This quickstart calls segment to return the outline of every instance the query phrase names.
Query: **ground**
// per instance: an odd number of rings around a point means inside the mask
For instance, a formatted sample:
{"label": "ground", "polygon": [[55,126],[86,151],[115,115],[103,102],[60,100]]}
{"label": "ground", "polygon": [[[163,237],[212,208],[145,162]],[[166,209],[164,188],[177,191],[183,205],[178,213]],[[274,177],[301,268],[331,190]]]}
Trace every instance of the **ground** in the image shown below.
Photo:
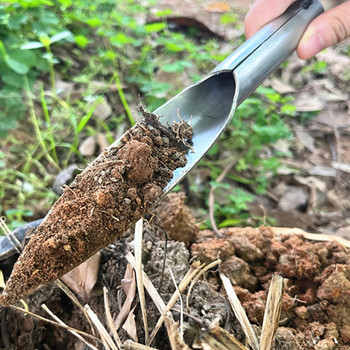
{"label": "ground", "polygon": [[[169,194],[162,205],[156,207],[151,223],[144,222],[143,259],[144,270],[166,304],[175,292],[174,282],[180,283],[195,260],[209,264],[220,258],[221,263],[208,271],[196,282],[188,295],[184,294],[184,307],[177,301],[172,310],[174,319],[179,320],[179,310],[184,309],[184,339],[190,348],[202,349],[202,336],[208,332],[208,327],[213,321],[244,343],[242,329],[226,301],[226,293],[218,274],[223,274],[229,279],[257,334],[261,332],[268,291],[272,276],[278,274],[284,278],[284,288],[279,326],[277,330],[274,349],[349,349],[350,311],[349,297],[350,283],[350,242],[335,241],[330,235],[325,242],[319,234],[306,238],[293,230],[263,226],[259,228],[226,228],[221,230],[221,239],[212,231],[199,231],[188,207],[184,204],[185,196],[181,194]],[[90,269],[99,276],[86,295],[77,288],[79,301],[88,304],[105,323],[102,285],[109,290],[109,304],[116,324],[122,343],[130,337],[141,343],[145,342],[144,328],[138,300],[134,290],[130,295],[130,284],[136,277],[127,268],[126,256],[134,249],[133,232],[129,231],[123,238],[101,251],[102,257],[97,263],[100,268],[95,271],[90,262]],[[2,313],[2,327],[3,347],[13,343],[16,349],[29,349],[33,348],[59,349],[63,343],[70,344],[71,348],[80,348],[80,342],[73,336],[67,337],[66,331],[31,318],[11,309],[4,309]],[[31,311],[45,316],[39,305],[46,304],[51,311],[72,327],[90,333],[90,326],[81,312],[57,285],[51,284],[40,289],[25,300]],[[150,331],[160,315],[152,300],[154,296],[146,294],[146,308]],[[153,346],[159,349],[171,349],[162,327],[154,339]],[[83,283],[84,277],[75,275],[70,285]],[[130,324],[124,320],[134,313],[136,319]],[[165,268],[162,272],[165,245],[167,247]],[[182,222],[181,227],[176,224],[170,227],[168,217],[175,223]],[[167,228],[168,238],[165,242],[163,224]],[[131,332],[136,326],[136,334]]]}
{"label": "ground", "polygon": [[[245,338],[240,325],[232,312],[219,273],[228,277],[256,332],[260,334],[270,280],[275,273],[284,277],[284,290],[281,315],[274,349],[348,349],[350,345],[349,295],[350,281],[349,242],[338,238],[350,239],[349,197],[350,193],[350,129],[349,114],[350,74],[349,41],[318,54],[309,62],[301,61],[294,55],[263,84],[263,88],[236,113],[235,119],[216,146],[180,187],[186,193],[172,194],[162,200],[159,206],[144,213],[143,265],[146,273],[166,304],[175,292],[172,272],[178,285],[197,260],[207,264],[217,261],[214,267],[203,273],[191,290],[188,308],[184,294],[183,303],[177,302],[172,310],[173,319],[179,320],[180,310],[184,308],[184,339],[190,348],[203,349],[213,321],[244,344]],[[129,251],[135,254],[134,228],[100,252],[102,256],[63,280],[76,294],[82,304],[88,303],[106,327],[102,286],[107,287],[112,316],[122,342],[130,339],[145,344],[145,335],[135,277],[125,257]],[[168,19],[169,27],[177,33],[195,27],[198,37],[218,40],[217,52],[226,52],[233,39],[241,42],[242,26],[222,24],[222,14],[233,10],[240,24],[251,1],[225,2],[194,2],[160,1],[147,21],[160,21],[155,14],[170,7],[173,13]],[[1,348],[34,349],[84,349],[83,343],[65,330],[11,309],[1,309]],[[109,144],[110,132],[92,133],[93,129],[112,119],[111,114],[123,110],[123,103],[113,95],[118,87],[98,81],[92,89],[107,91],[85,130],[79,134],[77,148],[88,164]],[[73,328],[91,333],[91,328],[82,312],[54,282],[24,300],[30,311],[48,317],[40,305],[46,304],[53,313]],[[58,194],[72,179],[84,162],[74,154],[60,172],[48,162],[33,161],[32,178],[47,179]],[[154,72],[158,83],[171,83],[174,89],[181,89],[192,82],[190,73],[199,74],[193,67],[180,74],[159,69]],[[84,85],[64,81],[57,76],[62,106],[84,96]],[[142,144],[129,159],[130,163],[142,162],[144,173],[152,172],[152,158],[149,151],[150,141],[141,140]],[[21,170],[28,164],[20,153],[11,153],[19,144],[7,139],[1,149],[11,167]],[[258,142],[263,143],[257,152],[249,158],[250,144],[242,135],[247,129],[234,133],[242,120],[259,134]],[[275,114],[282,116],[291,133],[259,123],[260,108],[264,102],[268,107],[263,113],[273,120]],[[135,219],[141,216],[136,211],[140,194],[132,185],[120,198],[126,206],[134,204],[127,214]],[[32,213],[27,220],[43,218],[49,209],[50,197],[38,202],[29,201],[24,204]],[[9,212],[12,189],[19,185],[23,196],[31,181],[18,175],[4,197],[3,213]],[[94,187],[86,196],[86,202],[92,200],[101,208],[115,199]],[[25,120],[13,133],[13,138],[31,144],[33,132]],[[147,291],[146,306],[149,326],[152,331],[160,314]],[[163,326],[152,344],[156,349],[170,349],[168,332]],[[6,280],[17,256],[13,255],[0,262]],[[130,125],[123,120],[113,132],[113,139],[118,138]],[[263,138],[280,133],[290,136],[266,143]],[[242,192],[230,192],[234,188],[255,197],[241,205]],[[126,172],[133,181],[144,183],[139,172]],[[134,92],[135,107],[138,94],[132,82],[128,86],[130,98]],[[307,235],[293,227],[331,236]],[[79,71],[82,62],[72,64],[70,72]],[[66,186],[65,195],[74,202],[74,194]],[[41,103],[36,99],[35,108],[40,118]],[[230,135],[245,141],[237,146]],[[67,53],[58,49],[54,54],[62,58]],[[150,202],[154,202],[160,193],[154,190]],[[82,195],[91,184],[78,188]],[[94,180],[103,182],[104,172]],[[75,209],[79,211],[85,205],[81,202]],[[277,154],[280,163],[276,167],[274,160]],[[62,240],[68,255],[70,247]],[[163,256],[167,263],[163,272]],[[69,135],[63,142],[72,142]],[[118,167],[115,176],[123,173]],[[103,347],[98,341],[95,346]]]}

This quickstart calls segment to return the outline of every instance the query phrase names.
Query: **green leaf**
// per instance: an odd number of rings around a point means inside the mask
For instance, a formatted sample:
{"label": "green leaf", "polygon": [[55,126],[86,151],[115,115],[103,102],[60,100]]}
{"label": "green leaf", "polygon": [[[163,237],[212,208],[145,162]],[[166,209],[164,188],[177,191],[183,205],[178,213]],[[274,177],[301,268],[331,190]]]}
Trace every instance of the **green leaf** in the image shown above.
{"label": "green leaf", "polygon": [[29,50],[39,48],[45,47],[44,46],[41,42],[37,41],[31,41],[33,42],[29,42],[20,46],[21,49],[24,50]]}
{"label": "green leaf", "polygon": [[47,35],[43,35],[39,37],[39,39],[43,46],[46,47],[50,46],[51,42],[51,40]]}
{"label": "green leaf", "polygon": [[7,55],[4,60],[8,67],[12,69],[15,72],[19,74],[27,74],[29,71],[29,67],[26,65],[20,62],[15,60],[16,59],[11,58],[11,56]]}
{"label": "green leaf", "polygon": [[10,30],[18,30],[20,29],[22,24],[26,23],[28,19],[27,15],[23,14],[14,14],[16,15],[11,15],[8,21],[8,26]]}
{"label": "green leaf", "polygon": [[156,12],[155,15],[155,16],[160,17],[165,17],[171,15],[172,15],[173,11],[170,9],[164,9],[166,10],[161,10]]}
{"label": "green leaf", "polygon": [[169,73],[182,73],[186,67],[192,67],[192,65],[190,62],[184,61],[178,60],[180,61],[176,61],[173,63],[165,64],[162,68],[163,71]]}
{"label": "green leaf", "polygon": [[241,224],[243,220],[241,219],[236,219],[232,218],[234,219],[227,219],[223,221],[219,224],[219,228],[228,227],[236,226],[237,225]]}
{"label": "green leaf", "polygon": [[61,32],[60,32],[52,36],[50,39],[51,44],[55,42],[60,41],[67,38],[73,34],[68,30],[66,30]]}
{"label": "green leaf", "polygon": [[221,17],[221,21],[220,19],[221,24],[232,24],[237,22],[237,15],[232,13],[224,13]]}
{"label": "green leaf", "polygon": [[148,32],[149,33],[162,31],[165,27],[166,26],[165,23],[161,22],[157,22],[159,23],[155,23],[147,24],[145,27],[146,32]]}
{"label": "green leaf", "polygon": [[179,44],[172,42],[170,42],[165,44],[167,50],[171,52],[182,52],[184,49],[183,45],[179,45]]}
{"label": "green leaf", "polygon": [[70,7],[72,5],[72,1],[70,0],[58,0],[61,5],[66,8]]}
{"label": "green leaf", "polygon": [[89,41],[87,37],[83,35],[78,35],[76,36],[75,37],[75,41],[78,46],[82,48],[85,48]]}
{"label": "green leaf", "polygon": [[100,25],[101,24],[101,20],[99,18],[95,17],[93,18],[92,18],[86,21],[87,24],[91,27],[96,27]]}
{"label": "green leaf", "polygon": [[12,58],[13,59],[25,65],[30,68],[34,66],[35,66],[36,60],[36,56],[34,52],[27,50],[22,50],[18,49],[11,52],[9,52],[9,54]]}
{"label": "green leaf", "polygon": [[135,42],[135,39],[121,32],[115,36],[110,39],[112,41],[110,42],[114,44],[118,47],[122,47],[126,44],[130,44]]}
{"label": "green leaf", "polygon": [[4,83],[10,86],[18,88],[22,88],[23,86],[24,81],[23,79],[23,75],[17,73],[7,68],[4,73],[1,73],[1,78]]}

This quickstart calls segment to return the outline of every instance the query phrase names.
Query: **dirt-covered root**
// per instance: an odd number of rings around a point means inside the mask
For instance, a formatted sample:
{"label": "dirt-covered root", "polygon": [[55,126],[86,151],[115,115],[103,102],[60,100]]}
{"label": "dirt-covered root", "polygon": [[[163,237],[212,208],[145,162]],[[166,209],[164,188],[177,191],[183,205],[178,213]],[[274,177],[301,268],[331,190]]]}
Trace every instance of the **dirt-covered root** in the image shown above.
{"label": "dirt-covered root", "polygon": [[160,124],[157,116],[148,113],[147,122],[141,122],[126,133],[120,143],[107,149],[88,167],[79,175],[70,186],[65,188],[62,196],[54,205],[43,222],[32,237],[15,265],[12,273],[0,298],[0,305],[8,305],[31,293],[41,285],[51,282],[63,275],[118,238],[135,222],[162,196],[164,188],[172,177],[174,169],[185,166],[187,161],[186,156],[187,150],[171,129]]}

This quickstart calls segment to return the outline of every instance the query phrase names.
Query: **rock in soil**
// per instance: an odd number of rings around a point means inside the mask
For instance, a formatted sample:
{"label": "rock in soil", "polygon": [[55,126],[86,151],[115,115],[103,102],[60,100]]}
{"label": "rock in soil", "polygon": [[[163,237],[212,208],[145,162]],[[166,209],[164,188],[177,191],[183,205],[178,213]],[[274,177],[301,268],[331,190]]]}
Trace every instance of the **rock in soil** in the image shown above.
{"label": "rock in soil", "polygon": [[[120,143],[107,149],[89,166],[79,175],[69,187],[65,187],[63,194],[54,205],[27,245],[14,267],[13,271],[0,298],[0,305],[8,305],[31,293],[40,286],[55,280],[77,266],[121,235],[162,197],[163,190],[171,178],[174,170],[185,165],[188,142],[170,127],[165,127],[158,121],[158,117],[143,110],[145,119],[124,135]],[[187,133],[186,137],[192,136]]]}

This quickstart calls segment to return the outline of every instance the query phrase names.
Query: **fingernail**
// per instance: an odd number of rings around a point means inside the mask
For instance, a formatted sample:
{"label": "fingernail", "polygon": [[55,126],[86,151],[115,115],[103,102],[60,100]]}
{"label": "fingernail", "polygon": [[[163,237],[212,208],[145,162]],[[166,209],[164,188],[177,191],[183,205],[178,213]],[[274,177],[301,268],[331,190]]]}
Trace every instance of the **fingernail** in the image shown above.
{"label": "fingernail", "polygon": [[298,50],[305,58],[309,58],[312,57],[319,52],[324,49],[323,39],[319,34],[315,33],[316,34],[313,34],[307,38],[303,38],[299,45],[299,50]]}

